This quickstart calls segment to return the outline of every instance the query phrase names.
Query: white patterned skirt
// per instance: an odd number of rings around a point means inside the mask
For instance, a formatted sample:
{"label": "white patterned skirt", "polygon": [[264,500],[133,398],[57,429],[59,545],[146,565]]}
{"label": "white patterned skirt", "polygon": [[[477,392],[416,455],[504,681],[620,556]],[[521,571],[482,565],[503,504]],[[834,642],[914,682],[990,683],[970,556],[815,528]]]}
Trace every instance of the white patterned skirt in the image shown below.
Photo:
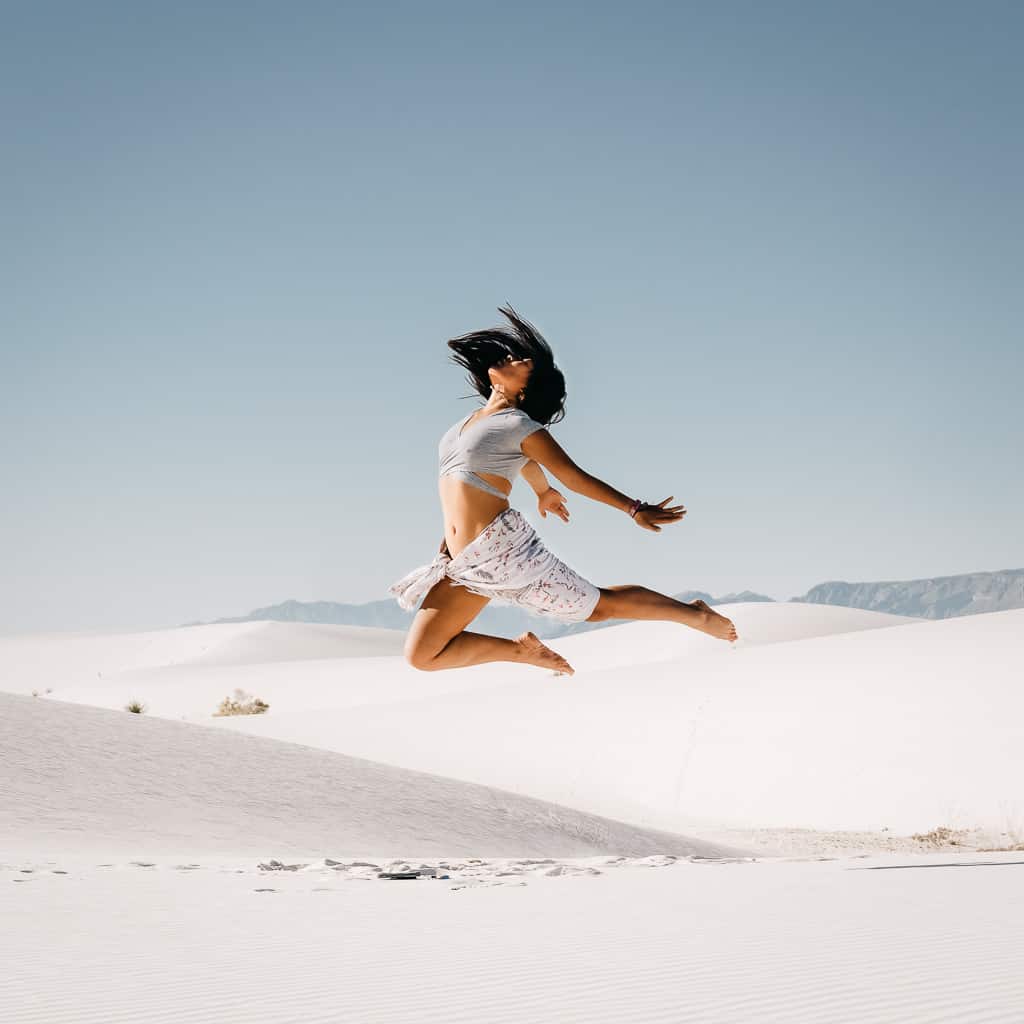
{"label": "white patterned skirt", "polygon": [[455,584],[500,603],[518,606],[535,615],[569,622],[584,621],[591,615],[600,597],[599,588],[576,572],[547,549],[537,533],[518,510],[511,507],[498,514],[454,559],[444,550],[430,564],[418,567],[387,589],[403,609],[412,610],[438,581],[446,576]]}

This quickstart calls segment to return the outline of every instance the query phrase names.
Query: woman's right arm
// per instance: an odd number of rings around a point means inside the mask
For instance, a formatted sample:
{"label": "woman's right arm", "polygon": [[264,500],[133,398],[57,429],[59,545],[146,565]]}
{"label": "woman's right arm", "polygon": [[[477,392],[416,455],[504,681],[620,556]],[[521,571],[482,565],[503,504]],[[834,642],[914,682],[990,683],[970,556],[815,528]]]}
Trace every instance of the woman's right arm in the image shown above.
{"label": "woman's right arm", "polygon": [[[547,469],[571,491],[629,513],[633,504],[631,498],[579,467],[544,428],[533,432],[521,442],[521,449],[524,454]],[[671,496],[656,504],[643,503],[633,518],[637,525],[654,532],[660,532],[663,526],[681,520],[686,514],[684,506],[668,506]]]}
{"label": "woman's right arm", "polygon": [[588,498],[628,512],[633,499],[579,467],[545,429],[535,431],[522,441],[521,448],[522,452],[548,470],[569,489]]}

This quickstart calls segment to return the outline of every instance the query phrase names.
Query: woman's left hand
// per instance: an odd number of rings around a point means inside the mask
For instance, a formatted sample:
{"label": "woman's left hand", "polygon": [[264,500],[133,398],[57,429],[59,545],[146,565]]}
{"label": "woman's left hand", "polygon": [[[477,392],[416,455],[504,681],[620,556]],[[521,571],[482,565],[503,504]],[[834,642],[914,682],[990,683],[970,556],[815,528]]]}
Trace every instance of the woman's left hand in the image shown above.
{"label": "woman's left hand", "polygon": [[542,517],[546,517],[547,512],[552,512],[557,515],[565,522],[569,522],[569,513],[565,503],[564,496],[554,488],[549,488],[538,495],[538,509]]}

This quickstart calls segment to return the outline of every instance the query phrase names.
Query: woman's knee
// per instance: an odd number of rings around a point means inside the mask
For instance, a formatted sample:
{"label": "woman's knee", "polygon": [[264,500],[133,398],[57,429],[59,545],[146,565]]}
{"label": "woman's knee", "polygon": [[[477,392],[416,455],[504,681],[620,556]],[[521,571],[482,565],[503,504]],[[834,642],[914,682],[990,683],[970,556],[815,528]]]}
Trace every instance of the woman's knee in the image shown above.
{"label": "woman's knee", "polygon": [[434,652],[427,650],[421,645],[409,644],[407,643],[403,653],[406,662],[415,669],[422,671],[432,671],[434,667],[433,664],[435,657]]}
{"label": "woman's knee", "polygon": [[421,671],[438,671],[437,657],[458,634],[463,631],[488,602],[488,598],[469,591],[445,578],[433,586],[424,599],[406,637],[404,648],[404,658],[409,665]]}

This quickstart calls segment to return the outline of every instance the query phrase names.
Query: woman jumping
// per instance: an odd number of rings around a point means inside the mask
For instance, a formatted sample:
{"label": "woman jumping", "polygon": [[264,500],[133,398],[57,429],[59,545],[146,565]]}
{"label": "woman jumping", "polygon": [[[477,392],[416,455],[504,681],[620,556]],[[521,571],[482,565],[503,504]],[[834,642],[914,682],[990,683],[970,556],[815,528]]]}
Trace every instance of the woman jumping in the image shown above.
{"label": "woman jumping", "polygon": [[572,491],[626,512],[639,527],[657,532],[686,515],[684,506],[669,506],[672,496],[654,505],[632,499],[580,468],[544,428],[564,418],[565,382],[545,339],[510,307],[498,308],[512,325],[473,332],[448,341],[454,361],[468,370],[470,384],[487,403],[449,428],[439,443],[439,488],[445,532],[438,555],[388,588],[403,609],[411,610],[423,599],[405,641],[405,659],[416,669],[432,671],[499,661],[521,662],[572,675],[570,663],[528,631],[512,640],[465,630],[490,600],[519,606],[536,615],[565,622],[618,619],[675,621],[732,643],[738,637],[733,623],[700,600],[688,604],[635,584],[598,588],[548,551],[532,527],[507,499],[519,471],[537,494],[541,516],[551,512],[568,522],[564,496],[549,485],[542,466]]}

